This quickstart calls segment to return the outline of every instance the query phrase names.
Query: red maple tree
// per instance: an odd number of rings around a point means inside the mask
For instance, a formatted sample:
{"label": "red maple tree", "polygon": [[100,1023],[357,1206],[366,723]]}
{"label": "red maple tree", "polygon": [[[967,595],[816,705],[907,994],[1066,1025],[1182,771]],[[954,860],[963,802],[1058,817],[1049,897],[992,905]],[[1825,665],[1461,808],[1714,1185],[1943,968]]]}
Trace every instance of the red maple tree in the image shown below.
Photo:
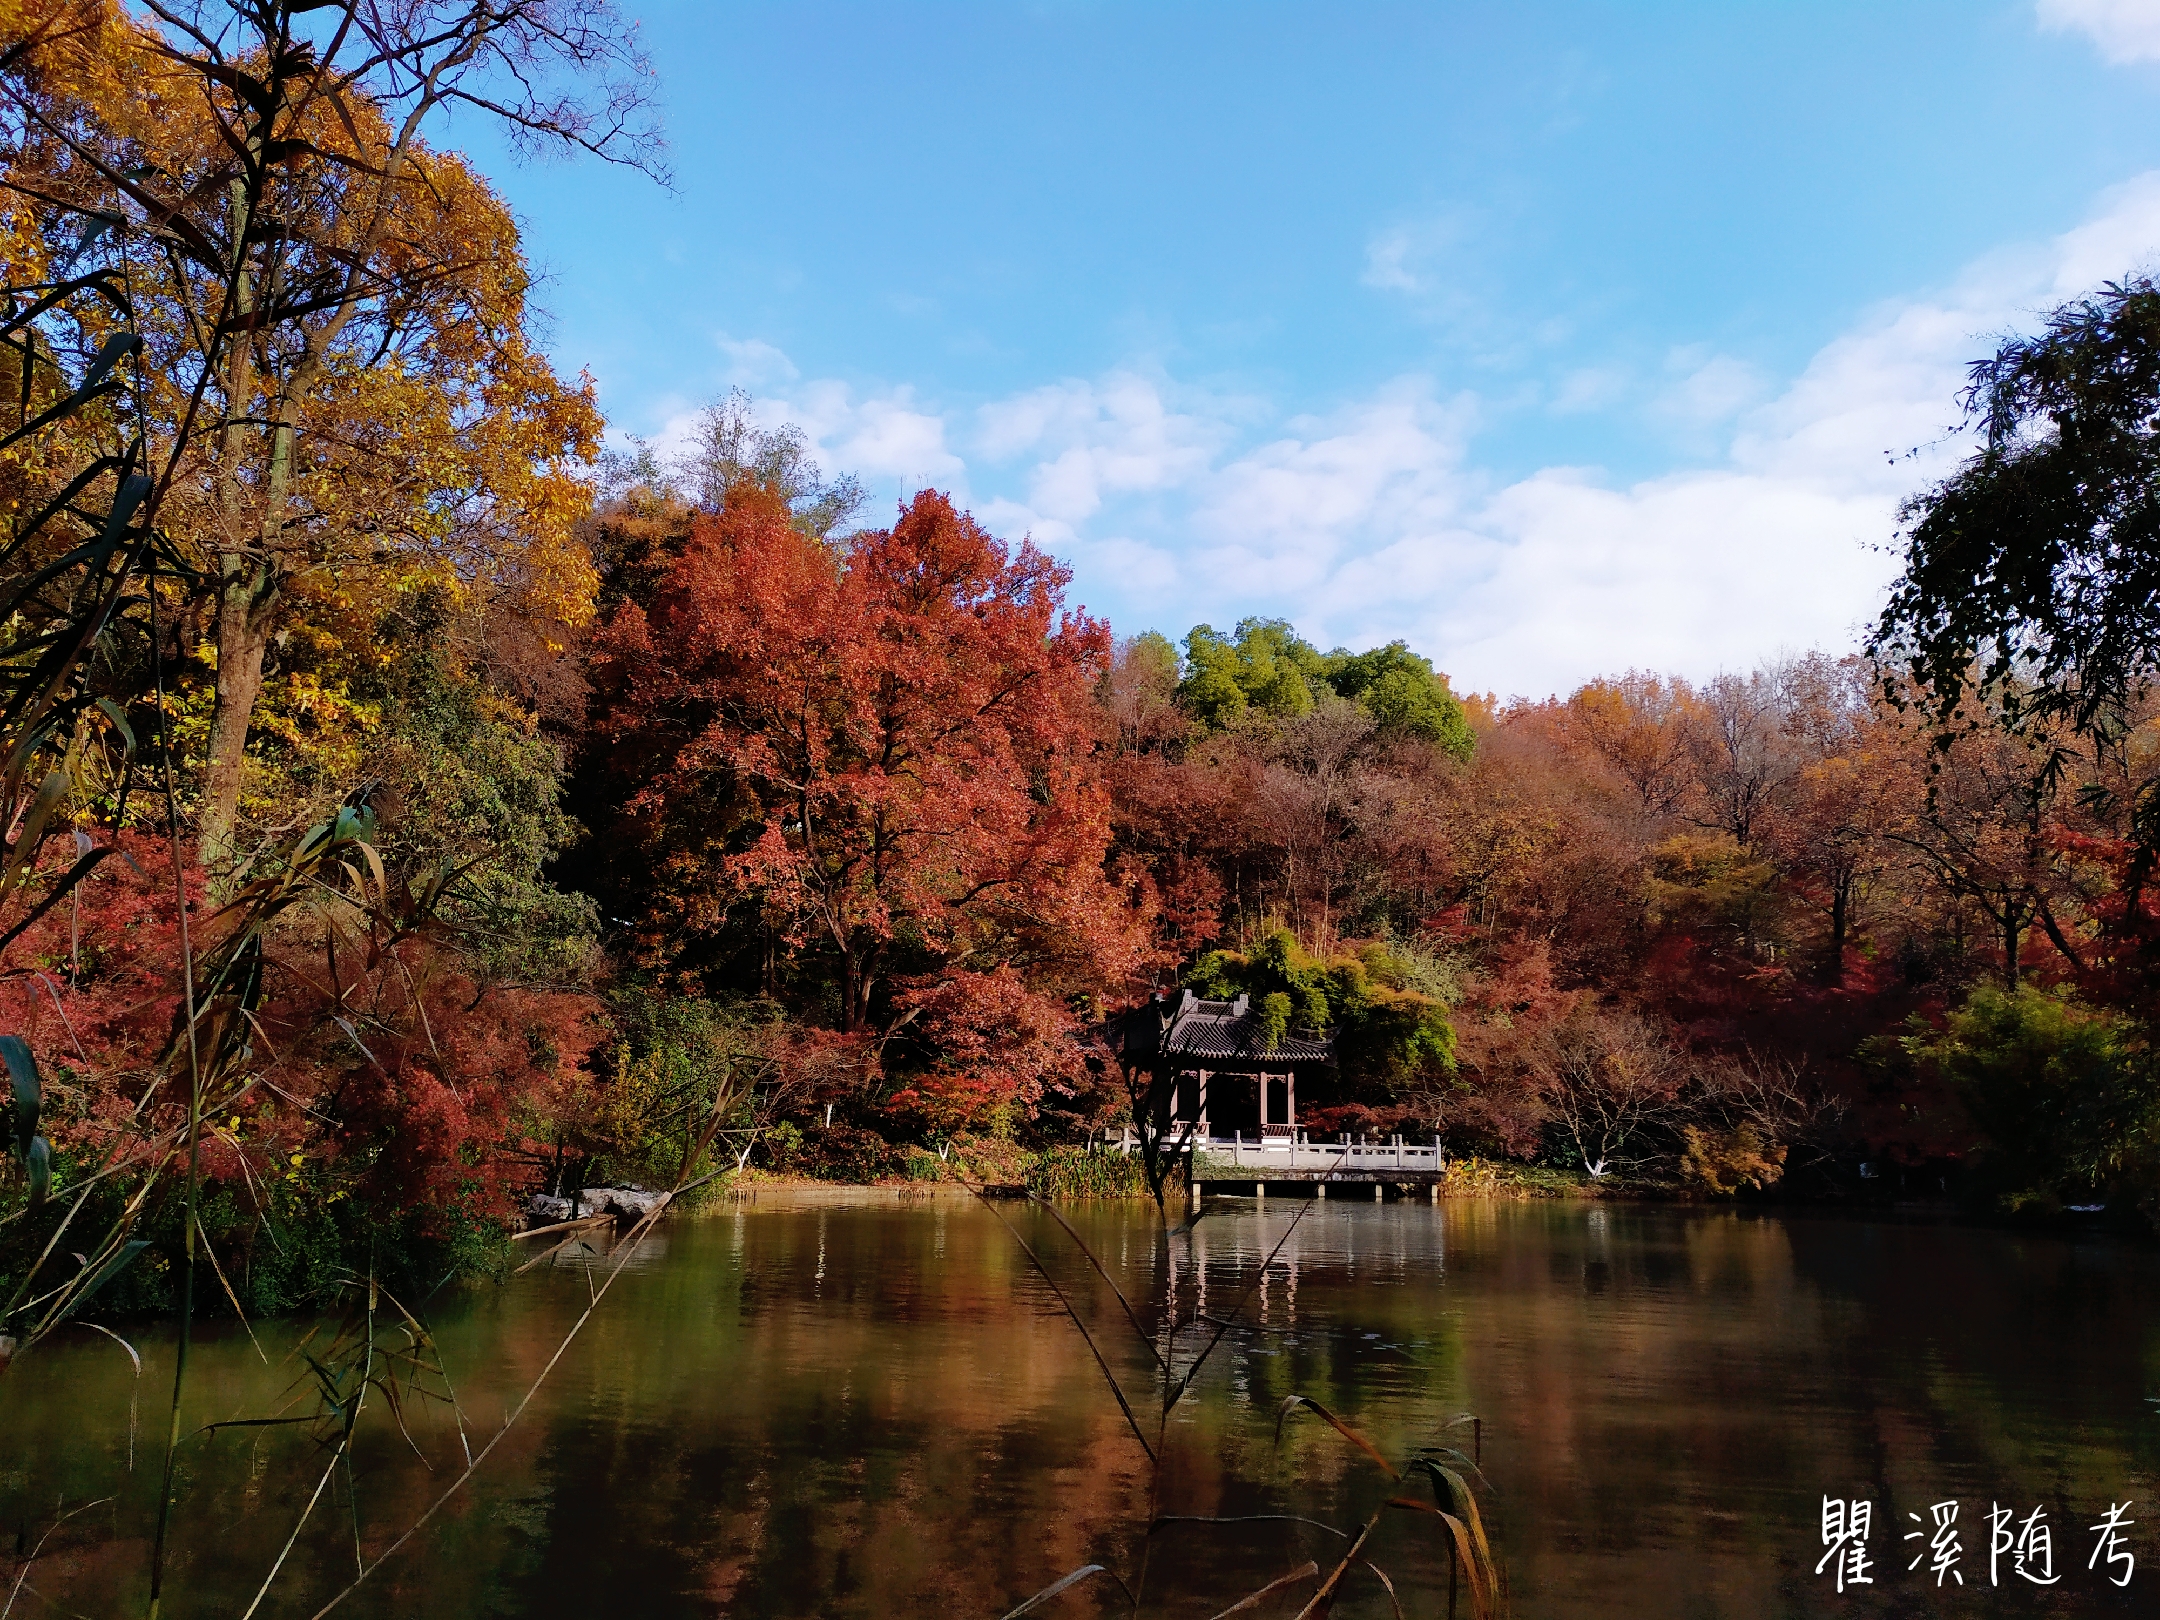
{"label": "red maple tree", "polygon": [[759,926],[841,1034],[916,1041],[923,1061],[913,1089],[1018,1098],[1060,1078],[1071,1059],[1046,1032],[1073,1030],[1084,1001],[1133,977],[1149,953],[1150,919],[1105,868],[1111,828],[1094,689],[1110,664],[1108,627],[1062,602],[1069,573],[1027,542],[1010,548],[934,491],[916,495],[892,526],[831,543],[800,531],[780,498],[745,484],[715,517],[701,519],[648,605],[626,604],[596,638],[593,739],[620,791],[621,835],[652,852],[638,943],[649,966],[676,967],[721,936]]}

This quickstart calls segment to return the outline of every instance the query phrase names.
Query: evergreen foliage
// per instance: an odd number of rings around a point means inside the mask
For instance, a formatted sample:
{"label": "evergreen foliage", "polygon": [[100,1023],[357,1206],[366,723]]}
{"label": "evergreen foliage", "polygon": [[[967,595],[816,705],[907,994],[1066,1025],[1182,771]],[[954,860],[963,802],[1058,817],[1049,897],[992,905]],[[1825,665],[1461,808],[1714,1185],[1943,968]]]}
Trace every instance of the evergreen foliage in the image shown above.
{"label": "evergreen foliage", "polygon": [[[1452,758],[1468,759],[1476,743],[1460,703],[1428,660],[1398,641],[1356,655],[1340,648],[1323,655],[1283,620],[1251,618],[1241,621],[1230,637],[1203,623],[1188,633],[1177,697],[1184,710],[1204,725],[1217,730],[1234,729],[1252,713],[1287,722],[1305,717],[1328,695],[1358,704],[1386,734],[1433,743]],[[1150,631],[1154,639],[1139,656],[1152,666],[1160,666],[1169,643]]]}

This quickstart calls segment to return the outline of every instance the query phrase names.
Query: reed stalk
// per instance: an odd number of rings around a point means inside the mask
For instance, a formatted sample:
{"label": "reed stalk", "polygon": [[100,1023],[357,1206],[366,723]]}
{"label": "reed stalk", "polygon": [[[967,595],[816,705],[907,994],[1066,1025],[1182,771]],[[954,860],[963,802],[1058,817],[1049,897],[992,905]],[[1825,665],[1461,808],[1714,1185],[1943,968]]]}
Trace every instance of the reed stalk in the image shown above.
{"label": "reed stalk", "polygon": [[[1505,1609],[1502,1584],[1470,1478],[1481,1477],[1482,1421],[1470,1414],[1454,1421],[1474,1425],[1475,1457],[1444,1446],[1421,1451],[1400,1466],[1326,1405],[1306,1395],[1288,1396],[1277,1412],[1276,1444],[1293,1414],[1309,1410],[1385,1477],[1389,1491],[1359,1526],[1347,1529],[1295,1514],[1207,1516],[1162,1512],[1169,1422],[1315,1202],[1303,1203],[1225,1314],[1180,1320],[1170,1252],[1177,1240],[1189,1241],[1206,1207],[1172,1227],[1161,1195],[1176,1151],[1148,1156],[1147,1172],[1157,1211],[1157,1287],[1149,1324],[1081,1234],[1048,1200],[1032,1193],[1028,1201],[1049,1218],[1116,1299],[1124,1322],[1149,1358],[1151,1436],[1088,1322],[1038,1251],[980,1186],[968,1182],[969,1190],[1005,1226],[1080,1335],[1149,1464],[1147,1516],[1131,1581],[1118,1579],[1109,1564],[1097,1560],[1070,1571],[1008,1612],[1003,1620],[1016,1620],[1088,1580],[1111,1577],[1122,1590],[1128,1614],[1138,1616],[1146,1599],[1155,1536],[1176,1525],[1224,1529],[1259,1524],[1295,1525],[1320,1531],[1346,1544],[1330,1569],[1311,1560],[1230,1603],[1213,1620],[1250,1612],[1271,1597],[1316,1577],[1319,1583],[1299,1612],[1301,1620],[1330,1612],[1346,1579],[1361,1570],[1380,1584],[1398,1618],[1405,1613],[1392,1578],[1367,1552],[1374,1536],[1391,1513],[1436,1518],[1449,1559],[1449,1614],[1454,1616],[1458,1572],[1467,1579],[1474,1620],[1499,1620]],[[1401,1492],[1418,1477],[1431,1484],[1431,1504]],[[1213,1329],[1189,1355],[1180,1353],[1180,1334]],[[1143,1113],[1146,1099],[1135,1096],[1135,1113]]]}

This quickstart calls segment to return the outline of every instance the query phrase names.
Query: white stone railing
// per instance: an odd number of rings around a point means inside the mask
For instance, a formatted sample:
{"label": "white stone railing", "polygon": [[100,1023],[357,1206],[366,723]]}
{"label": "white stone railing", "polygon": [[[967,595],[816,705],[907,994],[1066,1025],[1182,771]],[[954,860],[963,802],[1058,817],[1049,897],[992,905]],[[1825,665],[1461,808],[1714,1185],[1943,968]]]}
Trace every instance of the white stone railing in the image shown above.
{"label": "white stone railing", "polygon": [[[1242,1136],[1195,1138],[1192,1146],[1215,1161],[1217,1168],[1249,1169],[1263,1175],[1270,1172],[1376,1171],[1394,1169],[1432,1174],[1445,1169],[1445,1147],[1437,1136],[1429,1146],[1408,1143],[1398,1135],[1385,1142],[1313,1141],[1302,1133],[1296,1137],[1282,1136],[1249,1139]],[[1137,1152],[1137,1139],[1129,1126],[1122,1131],[1117,1143],[1120,1152]]]}

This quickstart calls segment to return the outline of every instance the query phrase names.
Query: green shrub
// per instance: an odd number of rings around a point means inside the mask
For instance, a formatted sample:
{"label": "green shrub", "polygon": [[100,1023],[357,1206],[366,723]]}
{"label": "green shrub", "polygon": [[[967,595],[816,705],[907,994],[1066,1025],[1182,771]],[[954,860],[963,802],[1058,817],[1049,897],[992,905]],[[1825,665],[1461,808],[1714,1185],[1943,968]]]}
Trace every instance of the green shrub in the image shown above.
{"label": "green shrub", "polygon": [[[508,1255],[507,1231],[493,1221],[475,1221],[455,1209],[384,1209],[348,1196],[328,1168],[310,1165],[287,1180],[266,1182],[251,1191],[218,1184],[206,1185],[199,1213],[206,1245],[196,1273],[195,1310],[199,1317],[229,1317],[235,1304],[251,1318],[340,1309],[350,1280],[373,1275],[400,1298],[415,1302],[449,1279],[501,1275]],[[175,1177],[149,1199],[133,1230],[149,1246],[104,1285],[83,1315],[101,1321],[172,1315],[179,1309],[183,1268],[183,1184]],[[12,1292],[40,1250],[33,1227],[18,1221],[0,1230],[0,1297]],[[95,1186],[77,1222],[84,1230],[102,1231],[118,1217],[125,1189],[113,1181]],[[79,1262],[64,1251],[44,1262],[39,1287],[51,1286]],[[57,1168],[64,1185],[83,1167],[64,1159]]]}
{"label": "green shrub", "polygon": [[1095,1147],[1054,1147],[1037,1153],[1028,1167],[1026,1183],[1032,1193],[1045,1198],[1138,1197],[1148,1194],[1139,1157]]}
{"label": "green shrub", "polygon": [[2026,988],[2011,992],[1982,988],[1948,1018],[1942,1031],[1917,1030],[1900,1043],[1914,1061],[1938,1072],[1957,1090],[1985,1137],[1973,1154],[1980,1185],[2008,1206],[2050,1208],[2073,1201],[2135,1200],[2151,1214],[2160,1192],[2160,1080],[2149,1041],[2138,1025],[2120,1015],[2085,1007],[2068,993]]}
{"label": "green shrub", "polygon": [[875,1130],[837,1122],[829,1127],[815,1128],[803,1134],[795,1168],[797,1172],[819,1180],[848,1183],[869,1183],[907,1175],[908,1150],[891,1144]]}

